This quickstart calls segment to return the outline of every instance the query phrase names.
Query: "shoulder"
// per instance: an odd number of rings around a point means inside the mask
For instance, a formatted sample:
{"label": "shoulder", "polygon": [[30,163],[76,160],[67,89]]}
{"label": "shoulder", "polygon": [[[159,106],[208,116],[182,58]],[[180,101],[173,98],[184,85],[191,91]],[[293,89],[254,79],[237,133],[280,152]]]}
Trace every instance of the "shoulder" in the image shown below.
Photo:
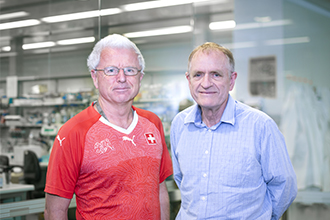
{"label": "shoulder", "polygon": [[269,115],[262,111],[247,105],[238,101],[234,101],[236,102],[235,113],[236,122],[246,128],[246,126],[252,128],[252,127],[260,132],[279,132],[279,129],[277,124],[276,123]]}
{"label": "shoulder", "polygon": [[252,107],[248,105],[238,101],[235,101],[236,105],[236,107],[235,111],[236,117],[246,117],[254,119],[263,123],[267,122],[268,121],[273,121],[273,119],[268,115],[264,112],[258,109]]}
{"label": "shoulder", "polygon": [[196,103],[195,105],[191,106],[180,112],[173,118],[171,125],[171,133],[173,136],[182,134],[183,130],[187,129],[188,128],[190,124],[194,124],[195,121],[197,116],[195,115],[199,114],[197,111],[198,107]]}
{"label": "shoulder", "polygon": [[72,118],[67,121],[61,128],[61,132],[66,132],[68,133],[74,131],[74,130],[79,131],[87,129],[91,127],[95,122],[99,120],[100,116],[94,109],[92,106],[90,106],[88,107],[76,115]]}
{"label": "shoulder", "polygon": [[142,117],[154,124],[158,127],[161,125],[162,125],[162,123],[159,117],[154,113],[150,111],[138,108],[133,106],[133,108],[139,116],[140,117]]}
{"label": "shoulder", "polygon": [[174,118],[172,123],[185,123],[185,118],[186,120],[188,116],[192,121],[195,119],[196,115],[197,111],[196,113],[198,106],[197,108],[197,104],[196,104],[194,105],[193,105],[183,110],[177,114]]}

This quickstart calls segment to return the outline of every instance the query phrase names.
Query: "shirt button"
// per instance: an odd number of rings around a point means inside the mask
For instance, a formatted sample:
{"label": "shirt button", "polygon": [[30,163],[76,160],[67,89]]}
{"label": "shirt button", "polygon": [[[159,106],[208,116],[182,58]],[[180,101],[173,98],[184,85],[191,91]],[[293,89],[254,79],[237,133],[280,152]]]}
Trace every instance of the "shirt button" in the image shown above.
{"label": "shirt button", "polygon": [[207,150],[206,149],[205,154],[208,154],[210,152]]}
{"label": "shirt button", "polygon": [[204,196],[200,198],[204,201],[206,200],[206,197]]}
{"label": "shirt button", "polygon": [[213,130],[209,129],[207,130],[210,132]]}
{"label": "shirt button", "polygon": [[207,174],[205,173],[204,172],[203,177],[207,177]]}

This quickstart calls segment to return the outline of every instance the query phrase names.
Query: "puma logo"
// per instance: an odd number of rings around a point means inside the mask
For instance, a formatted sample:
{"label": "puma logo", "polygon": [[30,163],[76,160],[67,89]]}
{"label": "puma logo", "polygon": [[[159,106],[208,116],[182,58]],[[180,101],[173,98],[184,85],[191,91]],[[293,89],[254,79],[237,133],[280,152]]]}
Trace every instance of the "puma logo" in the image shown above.
{"label": "puma logo", "polygon": [[59,141],[61,147],[62,145],[62,143],[65,138],[65,137],[62,139],[61,140],[58,134],[57,136],[57,140]]}
{"label": "puma logo", "polygon": [[126,136],[123,136],[123,141],[129,141],[135,146],[137,145],[134,143],[134,139],[135,135],[133,135],[132,139]]}

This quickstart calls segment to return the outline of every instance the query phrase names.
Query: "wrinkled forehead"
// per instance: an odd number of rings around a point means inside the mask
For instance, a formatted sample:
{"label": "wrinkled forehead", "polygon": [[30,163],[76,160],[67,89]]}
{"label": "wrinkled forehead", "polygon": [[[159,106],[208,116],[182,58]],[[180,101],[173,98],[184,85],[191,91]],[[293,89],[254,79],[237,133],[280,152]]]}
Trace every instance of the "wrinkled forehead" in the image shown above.
{"label": "wrinkled forehead", "polygon": [[196,64],[204,63],[205,64],[213,62],[214,63],[218,63],[220,67],[225,65],[226,68],[229,68],[229,60],[227,56],[221,51],[216,49],[206,49],[204,50],[199,50],[194,53],[189,62],[189,66],[188,67],[190,72],[192,65],[196,66]]}

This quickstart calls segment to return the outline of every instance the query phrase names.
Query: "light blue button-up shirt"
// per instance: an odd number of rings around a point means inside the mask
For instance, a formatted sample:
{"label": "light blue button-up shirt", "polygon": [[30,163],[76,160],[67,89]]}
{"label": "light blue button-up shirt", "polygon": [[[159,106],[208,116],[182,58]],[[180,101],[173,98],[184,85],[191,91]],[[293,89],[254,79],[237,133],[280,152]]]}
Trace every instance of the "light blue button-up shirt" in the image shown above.
{"label": "light blue button-up shirt", "polygon": [[232,99],[229,94],[227,105],[219,123],[209,128],[202,122],[200,109],[197,104],[181,112],[174,118],[171,128],[171,146],[174,174],[174,178],[181,192],[181,208],[176,219],[180,220],[205,219],[243,219],[256,220],[279,219],[295,198],[297,193],[296,177],[288,155],[284,139],[275,122],[264,113]]}

